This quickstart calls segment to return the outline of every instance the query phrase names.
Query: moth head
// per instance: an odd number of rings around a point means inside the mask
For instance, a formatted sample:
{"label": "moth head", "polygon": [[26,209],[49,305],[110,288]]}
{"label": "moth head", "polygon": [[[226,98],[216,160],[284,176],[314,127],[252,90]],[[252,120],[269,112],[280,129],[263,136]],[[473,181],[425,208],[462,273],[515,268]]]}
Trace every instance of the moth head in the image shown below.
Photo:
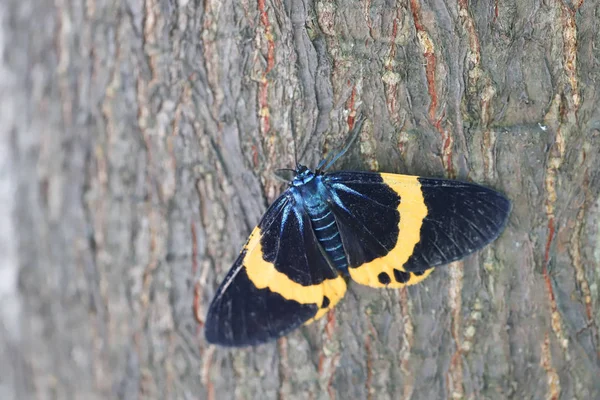
{"label": "moth head", "polygon": [[315,177],[315,173],[304,165],[298,164],[295,171],[295,175],[291,183],[294,186],[300,186],[305,184],[311,181]]}

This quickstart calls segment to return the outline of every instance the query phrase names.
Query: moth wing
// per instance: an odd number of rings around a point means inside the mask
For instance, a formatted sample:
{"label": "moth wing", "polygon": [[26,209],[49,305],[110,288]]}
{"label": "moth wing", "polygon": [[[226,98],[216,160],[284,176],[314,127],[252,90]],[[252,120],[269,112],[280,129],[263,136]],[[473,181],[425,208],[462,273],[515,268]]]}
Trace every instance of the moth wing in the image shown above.
{"label": "moth wing", "polygon": [[261,344],[285,335],[302,324],[321,317],[343,297],[347,283],[332,268],[320,249],[308,216],[301,207],[297,207],[290,196],[284,194],[269,208],[259,225],[255,228],[235,263],[218,289],[209,309],[205,324],[205,334],[208,342],[227,346],[244,346]]}
{"label": "moth wing", "polygon": [[325,183],[331,195],[332,209],[336,218],[349,263],[349,275],[358,283],[375,287],[399,287],[419,282],[430,273],[432,267],[443,265],[469,255],[494,240],[504,228],[511,208],[510,200],[497,191],[475,184],[450,180],[393,174],[358,172],[340,172],[326,175]]}

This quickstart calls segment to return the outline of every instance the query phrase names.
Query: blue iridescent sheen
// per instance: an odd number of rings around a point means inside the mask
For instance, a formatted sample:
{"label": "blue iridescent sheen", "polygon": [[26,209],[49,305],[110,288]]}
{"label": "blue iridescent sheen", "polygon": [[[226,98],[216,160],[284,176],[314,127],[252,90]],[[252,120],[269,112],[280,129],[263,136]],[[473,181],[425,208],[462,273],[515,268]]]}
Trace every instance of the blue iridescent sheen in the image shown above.
{"label": "blue iridescent sheen", "polygon": [[289,190],[291,193],[296,207],[302,207],[309,216],[313,230],[322,249],[333,266],[342,273],[347,274],[348,262],[335,217],[331,209],[330,203],[334,197],[323,181],[324,175],[318,171],[316,173],[304,166],[299,165],[297,169],[297,173],[292,182]]}

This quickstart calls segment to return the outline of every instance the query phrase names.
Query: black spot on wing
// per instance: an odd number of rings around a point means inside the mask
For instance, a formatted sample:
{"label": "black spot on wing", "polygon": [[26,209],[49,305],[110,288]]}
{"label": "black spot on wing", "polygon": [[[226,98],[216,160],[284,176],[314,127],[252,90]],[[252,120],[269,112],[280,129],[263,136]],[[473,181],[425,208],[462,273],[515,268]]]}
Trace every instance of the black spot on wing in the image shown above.
{"label": "black spot on wing", "polygon": [[395,247],[398,236],[398,224],[401,217],[397,209],[400,199],[398,195],[385,184],[370,184],[363,182],[351,182],[347,183],[336,182],[327,184],[331,197],[331,208],[335,215],[342,240],[348,259],[350,267],[356,267],[386,255],[389,251]]}
{"label": "black spot on wing", "polygon": [[382,272],[378,275],[378,279],[381,284],[389,284],[391,281],[390,277],[387,273],[383,272]]}
{"label": "black spot on wing", "polygon": [[408,271],[422,271],[434,266],[446,264],[461,258],[481,248],[496,238],[504,228],[511,208],[510,202],[503,194],[479,185],[442,179],[418,178],[428,211],[420,231],[421,237],[408,261],[403,268]]}
{"label": "black spot on wing", "polygon": [[302,206],[296,205],[291,198],[278,214],[268,218],[269,224],[260,223],[261,233],[261,244],[263,252],[263,259],[273,264],[278,271],[285,274],[288,278],[302,285],[307,286],[318,284],[327,279],[334,279],[338,275],[328,263],[320,249],[308,215]]}
{"label": "black spot on wing", "polygon": [[247,346],[261,344],[275,339],[285,335],[311,318],[316,314],[318,308],[316,304],[301,304],[295,301],[285,299],[281,295],[272,292],[268,289],[257,289],[250,280],[244,268],[240,266],[243,261],[244,253],[242,253],[218,290],[214,299],[210,306],[205,323],[205,335],[208,342],[226,346]]}
{"label": "black spot on wing", "polygon": [[404,272],[397,269],[393,269],[395,270],[393,271],[395,280],[399,283],[405,283],[409,281],[410,279],[410,273]]}

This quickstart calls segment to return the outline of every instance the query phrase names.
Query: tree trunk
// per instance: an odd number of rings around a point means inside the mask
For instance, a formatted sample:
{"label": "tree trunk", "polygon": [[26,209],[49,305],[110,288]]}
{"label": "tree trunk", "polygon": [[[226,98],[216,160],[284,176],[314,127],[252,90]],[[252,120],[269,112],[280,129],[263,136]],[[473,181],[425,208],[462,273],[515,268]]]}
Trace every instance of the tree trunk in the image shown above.
{"label": "tree trunk", "polygon": [[[0,398],[53,399],[124,398],[277,399],[420,399],[461,398],[600,399],[600,296],[600,5],[593,1],[429,1],[277,0],[133,1],[5,0],[0,5],[0,323]],[[466,179],[506,192],[514,205],[507,229],[495,243],[473,256],[436,270],[425,282],[405,290],[376,290],[351,283],[344,299],[329,316],[274,343],[254,348],[230,350],[206,345],[202,325],[209,302],[254,225],[283,188],[272,176],[274,169],[293,166],[295,153],[309,166],[341,146],[356,111],[368,118],[357,145],[335,167]]]}

